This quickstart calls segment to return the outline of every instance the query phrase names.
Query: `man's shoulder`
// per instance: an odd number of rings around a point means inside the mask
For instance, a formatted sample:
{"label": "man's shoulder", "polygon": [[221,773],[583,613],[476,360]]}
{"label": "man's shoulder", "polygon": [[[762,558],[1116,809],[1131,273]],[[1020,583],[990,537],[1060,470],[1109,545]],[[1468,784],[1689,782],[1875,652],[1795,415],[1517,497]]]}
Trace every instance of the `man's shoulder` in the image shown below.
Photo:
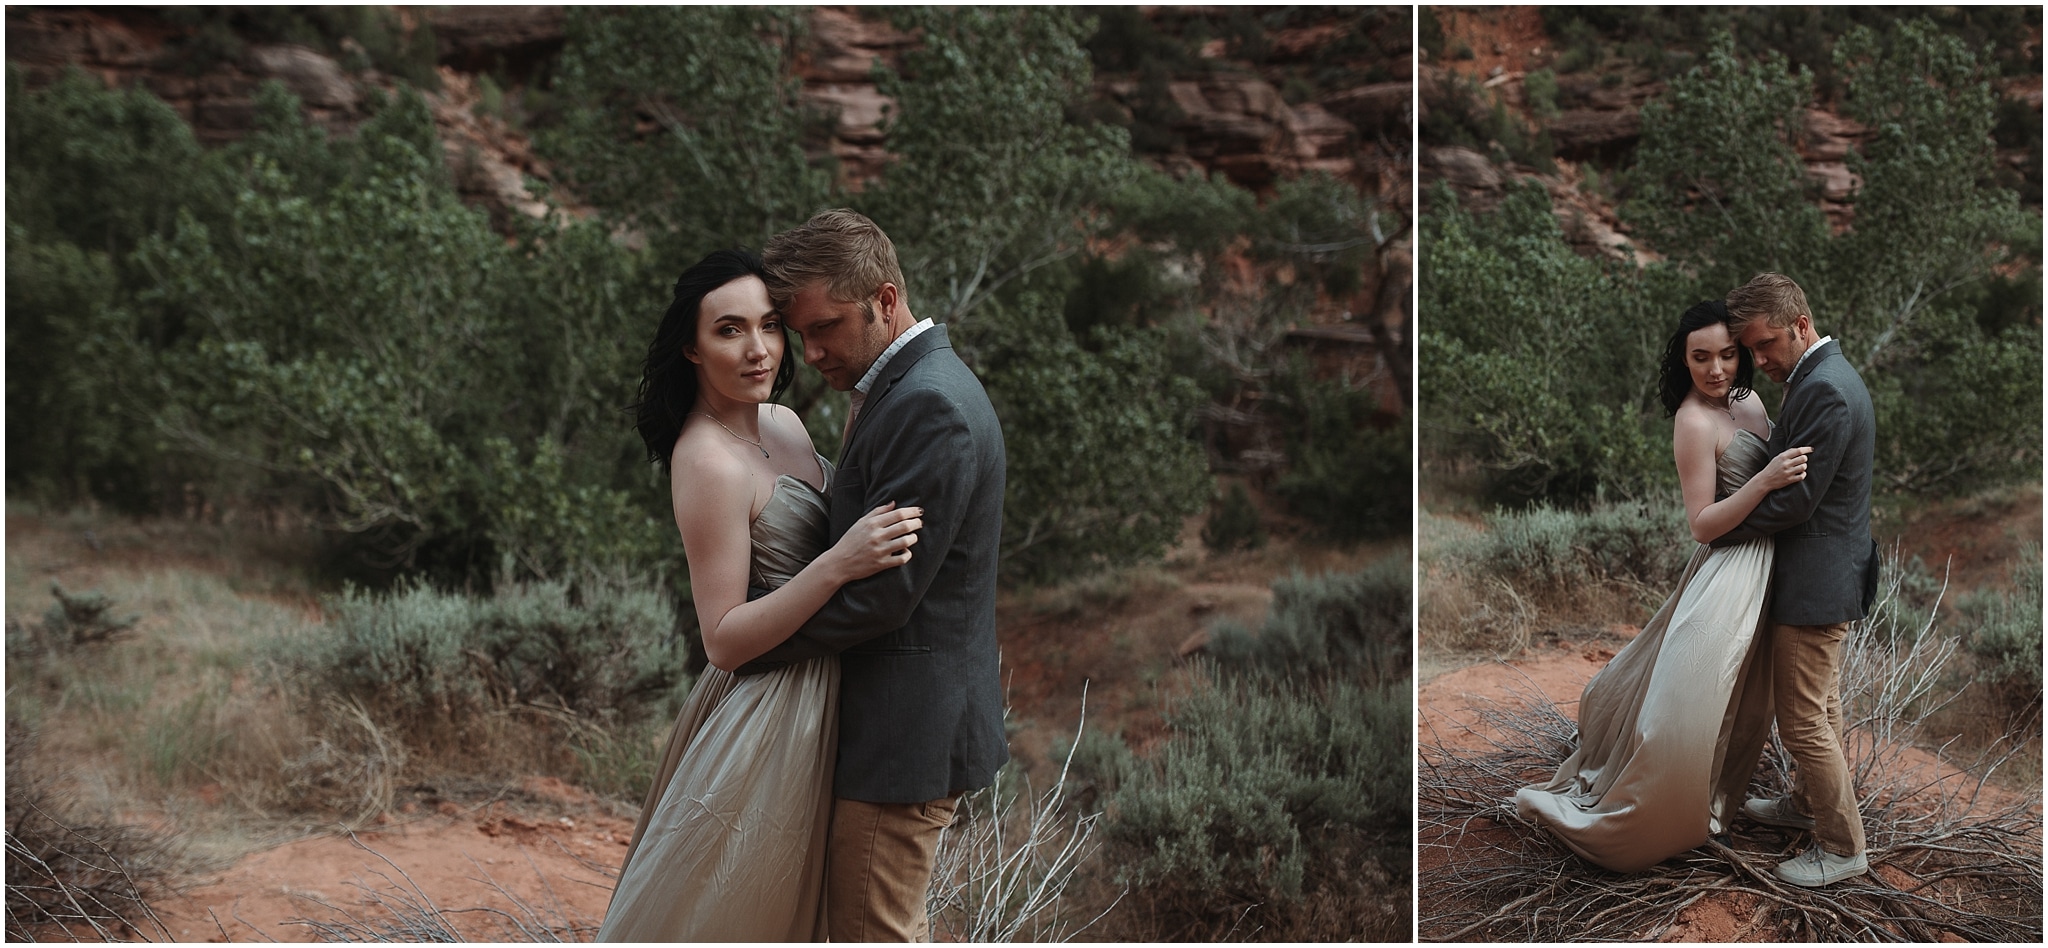
{"label": "man's shoulder", "polygon": [[913,364],[908,365],[893,387],[900,392],[931,392],[958,398],[969,392],[985,400],[985,391],[978,378],[949,346],[941,345],[921,353]]}
{"label": "man's shoulder", "polygon": [[1805,381],[1818,383],[1815,388],[1832,392],[1838,397],[1858,397],[1867,400],[1867,390],[1860,373],[1840,349],[1838,343],[1832,343],[1833,348],[1815,365]]}

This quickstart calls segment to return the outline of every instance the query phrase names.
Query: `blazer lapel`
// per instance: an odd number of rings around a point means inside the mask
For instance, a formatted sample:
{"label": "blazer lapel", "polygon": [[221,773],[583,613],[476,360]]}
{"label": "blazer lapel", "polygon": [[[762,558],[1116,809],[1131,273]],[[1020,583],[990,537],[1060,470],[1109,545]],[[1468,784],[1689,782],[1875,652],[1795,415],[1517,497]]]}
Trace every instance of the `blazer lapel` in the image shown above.
{"label": "blazer lapel", "polygon": [[1839,350],[1839,340],[1832,340],[1822,346],[1804,361],[1786,383],[1788,387],[1794,386],[1813,373],[1822,362],[1838,354]]}
{"label": "blazer lapel", "polygon": [[940,348],[951,348],[944,325],[934,325],[914,338],[892,357],[872,386],[841,448],[841,459],[848,457],[848,450],[875,412],[879,403],[884,400],[893,388],[923,357]]}

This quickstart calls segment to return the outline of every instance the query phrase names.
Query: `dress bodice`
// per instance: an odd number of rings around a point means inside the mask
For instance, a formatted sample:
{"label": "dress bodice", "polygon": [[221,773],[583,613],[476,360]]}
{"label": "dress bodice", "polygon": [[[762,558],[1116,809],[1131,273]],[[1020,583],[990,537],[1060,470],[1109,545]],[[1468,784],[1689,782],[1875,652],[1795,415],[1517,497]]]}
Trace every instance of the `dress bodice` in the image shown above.
{"label": "dress bodice", "polygon": [[1765,466],[1771,456],[1769,448],[1764,440],[1748,429],[1739,428],[1717,460],[1717,499],[1725,498],[1735,492]]}
{"label": "dress bodice", "polygon": [[[828,547],[830,535],[829,505],[825,494],[801,479],[787,474],[778,477],[770,498],[750,527],[752,550],[748,584],[762,588],[773,589],[785,583]],[[829,462],[819,457],[828,489],[833,471]]]}

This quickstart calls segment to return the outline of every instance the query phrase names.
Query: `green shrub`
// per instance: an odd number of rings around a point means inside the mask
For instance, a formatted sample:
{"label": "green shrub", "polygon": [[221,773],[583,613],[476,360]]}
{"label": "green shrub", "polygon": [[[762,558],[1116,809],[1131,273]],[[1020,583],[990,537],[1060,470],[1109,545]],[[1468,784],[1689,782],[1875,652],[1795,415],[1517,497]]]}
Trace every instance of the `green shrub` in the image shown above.
{"label": "green shrub", "polygon": [[1297,363],[1274,382],[1290,464],[1273,487],[1293,513],[1310,519],[1324,535],[1347,542],[1408,534],[1412,517],[1412,469],[1408,420],[1404,416],[1389,420],[1381,413],[1377,391],[1339,379],[1318,380]]}
{"label": "green shrub", "polygon": [[42,630],[45,640],[68,646],[73,646],[105,642],[134,628],[141,618],[138,613],[116,618],[112,614],[114,599],[103,592],[92,590],[76,594],[67,593],[61,584],[53,581],[50,587],[52,595],[57,601],[44,615]]}
{"label": "green shrub", "polygon": [[[1278,580],[1267,620],[1257,635],[1226,621],[1213,628],[1209,649],[1216,662],[1166,713],[1171,736],[1143,760],[1113,736],[1088,736],[1074,754],[1074,773],[1106,802],[1105,835],[1126,867],[1121,877],[1141,903],[1168,919],[1170,938],[1215,938],[1238,921],[1237,914],[1255,912],[1271,938],[1360,937],[1368,894],[1405,872],[1412,830],[1409,805],[1411,597],[1407,557],[1394,555],[1357,572]],[[1304,906],[1309,902],[1342,906],[1337,930]]]}
{"label": "green shrub", "polygon": [[1170,936],[1218,933],[1241,913],[1254,913],[1272,937],[1287,938],[1294,910],[1310,895],[1363,902],[1370,887],[1362,868],[1368,859],[1401,871],[1407,864],[1412,825],[1410,802],[1411,702],[1406,684],[1375,689],[1340,680],[1318,686],[1296,685],[1259,677],[1226,676],[1182,699],[1168,714],[1174,735],[1149,759],[1134,767],[1111,797],[1105,837],[1124,852],[1122,879],[1157,910],[1172,914]]}
{"label": "green shrub", "polygon": [[1273,583],[1273,601],[1262,628],[1255,634],[1233,622],[1220,623],[1212,631],[1210,650],[1224,668],[1252,668],[1276,678],[1336,675],[1362,682],[1387,683],[1409,676],[1412,635],[1410,567],[1406,556],[1385,558],[1358,572],[1308,576],[1298,573]]}
{"label": "green shrub", "polygon": [[1235,482],[1212,510],[1202,532],[1203,543],[1210,549],[1219,552],[1227,552],[1238,549],[1256,549],[1264,545],[1265,533],[1259,521],[1259,514],[1243,484]]}
{"label": "green shrub", "polygon": [[1545,120],[1555,117],[1559,110],[1557,99],[1558,89],[1555,73],[1549,69],[1541,69],[1527,73],[1524,79],[1524,92],[1526,103],[1533,114],[1540,119]]}
{"label": "green shrub", "polygon": [[[565,25],[566,43],[552,89],[561,101],[561,124],[539,135],[539,142],[581,196],[605,212],[609,220],[644,232],[668,279],[709,251],[729,246],[760,248],[773,233],[797,225],[833,198],[831,172],[805,154],[806,129],[819,118],[808,113],[788,70],[804,20],[789,10],[704,6],[570,9]],[[640,130],[645,117],[654,119],[651,131]],[[665,297],[656,297],[653,312],[658,313]]]}
{"label": "green shrub", "polygon": [[[1453,74],[1437,87],[1422,122],[1421,132],[1424,140],[1439,144],[1458,145],[1489,153],[1497,161],[1523,164],[1545,173],[1553,172],[1555,147],[1548,130],[1526,126],[1522,119],[1509,111],[1497,94],[1485,94],[1476,81]],[[1469,48],[1460,43],[1453,51],[1454,58],[1472,59]]]}
{"label": "green shrub", "polygon": [[1980,660],[1980,678],[2000,689],[2019,710],[2032,709],[2038,711],[2042,693],[2042,548],[2029,542],[2011,572],[2012,589],[1979,589],[1963,595],[1956,604],[1964,619],[1962,633],[1967,649]]}
{"label": "green shrub", "polygon": [[1695,547],[1672,501],[1664,500],[1595,505],[1589,512],[1540,505],[1521,511],[1498,511],[1488,516],[1484,533],[1453,545],[1445,556],[1469,564],[1470,571],[1504,580],[1516,589],[1562,591],[1590,582],[1626,581],[1662,589],[1674,585]]}
{"label": "green shrub", "polygon": [[329,602],[329,621],[281,641],[277,658],[305,693],[354,701],[404,736],[431,740],[463,733],[491,712],[518,706],[552,709],[607,726],[636,724],[665,698],[687,687],[673,606],[665,593],[632,585],[554,581],[505,585],[489,597],[439,591],[416,582],[384,594],[351,588]]}

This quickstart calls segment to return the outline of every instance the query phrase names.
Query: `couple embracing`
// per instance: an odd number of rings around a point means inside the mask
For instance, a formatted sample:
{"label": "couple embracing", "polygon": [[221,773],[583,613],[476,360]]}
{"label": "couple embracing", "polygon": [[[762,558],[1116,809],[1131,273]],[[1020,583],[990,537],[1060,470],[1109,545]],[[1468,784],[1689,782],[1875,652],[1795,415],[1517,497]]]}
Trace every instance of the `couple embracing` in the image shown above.
{"label": "couple embracing", "polygon": [[[1785,276],[1765,272],[1719,301],[1698,303],[1684,314],[1662,360],[1661,401],[1674,417],[1674,451],[1687,518],[1698,546],[1675,591],[1646,625],[1585,687],[1579,709],[1579,745],[1550,782],[1517,791],[1516,808],[1591,862],[1619,872],[1641,871],[1727,830],[1736,817],[1811,833],[1813,844],[1773,870],[1786,883],[1816,888],[1868,872],[1864,835],[1846,755],[1839,677],[1848,626],[1868,613],[1876,588],[1878,553],[1869,531],[1875,417],[1868,392],[1832,337],[1818,335],[1801,289]],[[1797,773],[1787,797],[1744,799],[1773,720]],[[1756,368],[1786,387],[1775,427],[1748,386]]]}
{"label": "couple embracing", "polygon": [[[709,664],[683,706],[654,779],[599,935],[603,941],[927,941],[925,903],[937,842],[963,792],[986,787],[1006,758],[994,624],[995,574],[1006,468],[1002,430],[983,388],[950,348],[945,328],[914,317],[892,243],[871,220],[837,209],[771,239],[761,259],[740,251],[715,252],[683,273],[648,354],[635,411],[650,457],[666,470]],[[801,334],[805,360],[852,400],[838,465],[817,454],[800,418],[773,402],[794,377],[784,329]]]}

